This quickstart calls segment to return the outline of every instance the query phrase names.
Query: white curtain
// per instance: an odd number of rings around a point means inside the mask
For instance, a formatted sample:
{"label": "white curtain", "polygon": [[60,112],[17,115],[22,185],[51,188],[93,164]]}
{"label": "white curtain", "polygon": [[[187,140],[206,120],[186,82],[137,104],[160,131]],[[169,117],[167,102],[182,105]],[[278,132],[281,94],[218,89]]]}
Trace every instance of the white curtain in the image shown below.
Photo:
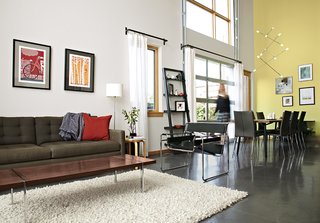
{"label": "white curtain", "polygon": [[147,105],[147,45],[147,38],[140,34],[134,33],[128,33],[129,60],[129,70],[130,92],[130,103],[132,107],[136,107],[140,109],[140,113],[139,118],[137,125],[137,134],[141,135],[147,139],[148,137],[148,128]]}
{"label": "white curtain", "polygon": [[194,81],[195,77],[194,72],[194,67],[195,53],[194,49],[190,48],[191,47],[186,47],[185,49],[184,47],[185,56],[184,60],[185,64],[185,69],[186,89],[187,97],[190,113],[190,120],[191,122],[196,121],[196,106],[194,92]]}
{"label": "white curtain", "polygon": [[235,86],[236,91],[235,106],[235,111],[243,111],[245,108],[245,96],[246,98],[245,91],[246,91],[244,83],[243,69],[243,65],[239,63],[235,63],[234,68]]}

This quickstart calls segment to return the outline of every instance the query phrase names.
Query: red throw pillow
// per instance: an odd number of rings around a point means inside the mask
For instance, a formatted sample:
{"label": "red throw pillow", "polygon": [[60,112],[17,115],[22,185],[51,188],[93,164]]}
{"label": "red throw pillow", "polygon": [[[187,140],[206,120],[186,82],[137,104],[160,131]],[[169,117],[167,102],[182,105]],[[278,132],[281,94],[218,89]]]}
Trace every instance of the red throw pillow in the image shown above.
{"label": "red throw pillow", "polygon": [[108,140],[110,139],[109,132],[109,126],[110,120],[112,116],[111,115],[107,116],[96,117],[92,117],[85,113],[83,113],[84,123],[84,127],[83,131],[82,140]]}

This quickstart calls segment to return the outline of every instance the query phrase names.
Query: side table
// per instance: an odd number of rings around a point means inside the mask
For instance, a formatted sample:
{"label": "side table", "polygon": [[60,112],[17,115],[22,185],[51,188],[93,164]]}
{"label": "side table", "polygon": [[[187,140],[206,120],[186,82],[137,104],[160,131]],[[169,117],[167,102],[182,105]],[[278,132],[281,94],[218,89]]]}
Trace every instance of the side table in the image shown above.
{"label": "side table", "polygon": [[140,139],[142,138],[137,139],[133,138],[126,138],[124,142],[128,144],[128,153],[131,154],[131,143],[134,143],[134,152],[135,150],[134,154],[135,156],[139,156],[138,149],[138,144],[141,143],[143,144],[143,157],[146,158],[146,139]]}

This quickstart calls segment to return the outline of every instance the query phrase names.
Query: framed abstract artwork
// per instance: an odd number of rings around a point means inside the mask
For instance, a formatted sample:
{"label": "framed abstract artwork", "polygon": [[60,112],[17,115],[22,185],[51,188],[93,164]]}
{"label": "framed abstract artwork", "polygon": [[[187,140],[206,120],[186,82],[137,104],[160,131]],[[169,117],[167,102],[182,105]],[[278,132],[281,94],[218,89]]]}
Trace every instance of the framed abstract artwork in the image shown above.
{"label": "framed abstract artwork", "polygon": [[76,50],[66,49],[65,54],[65,90],[77,91],[86,92],[94,92],[94,54],[85,52],[78,51]]}
{"label": "framed abstract artwork", "polygon": [[307,64],[305,65],[300,65],[299,68],[299,81],[308,81],[313,79],[312,64]]}
{"label": "framed abstract artwork", "polygon": [[293,106],[293,96],[283,96],[282,99],[282,106],[285,107],[289,107]]}
{"label": "framed abstract artwork", "polygon": [[292,92],[292,87],[293,85],[292,81],[292,77],[284,77],[282,78],[277,78],[276,81],[275,86],[276,84],[275,88],[276,94],[291,94]]}
{"label": "framed abstract artwork", "polygon": [[50,90],[50,72],[51,50],[51,46],[30,42],[14,39],[13,42],[13,87],[17,87],[30,88]]}
{"label": "framed abstract artwork", "polygon": [[306,87],[302,88],[299,88],[299,105],[314,105],[315,103],[315,87]]}

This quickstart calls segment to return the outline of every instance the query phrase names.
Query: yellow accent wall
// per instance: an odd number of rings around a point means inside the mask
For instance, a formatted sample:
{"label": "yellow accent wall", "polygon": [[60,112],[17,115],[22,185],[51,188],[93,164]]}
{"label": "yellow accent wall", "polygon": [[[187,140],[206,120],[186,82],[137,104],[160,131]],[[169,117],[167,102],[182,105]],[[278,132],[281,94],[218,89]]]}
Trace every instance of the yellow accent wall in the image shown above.
{"label": "yellow accent wall", "polygon": [[[255,65],[256,71],[254,74],[254,101],[255,111],[262,111],[266,114],[274,111],[279,118],[284,110],[288,110],[307,111],[305,120],[315,120],[314,128],[316,135],[320,135],[320,62],[320,0],[254,0],[254,37]],[[284,76],[293,76],[293,94],[275,94],[275,79],[280,76],[265,64],[255,57],[266,47],[267,40],[262,36],[256,33],[256,29],[267,33],[272,27],[276,28],[272,32],[273,36],[279,33],[283,34],[277,39],[286,46],[290,50],[284,53],[276,60],[270,62],[270,65]],[[299,88],[304,87],[315,87],[315,105],[299,105]],[[313,81],[298,82],[298,66],[304,64],[313,64]],[[282,107],[282,96],[293,96],[293,107]]]}

